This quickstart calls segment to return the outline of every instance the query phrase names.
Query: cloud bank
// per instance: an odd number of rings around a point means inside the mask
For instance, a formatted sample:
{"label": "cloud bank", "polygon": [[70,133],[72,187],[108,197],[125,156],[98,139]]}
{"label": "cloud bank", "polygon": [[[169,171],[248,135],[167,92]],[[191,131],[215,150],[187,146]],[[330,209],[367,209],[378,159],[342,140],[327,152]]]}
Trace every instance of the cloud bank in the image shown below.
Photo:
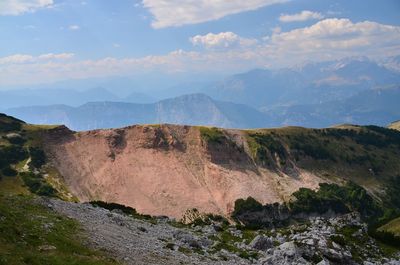
{"label": "cloud bank", "polygon": [[238,48],[239,47],[245,47],[253,45],[258,41],[254,39],[249,39],[243,38],[232,32],[222,32],[218,34],[209,33],[205,35],[197,35],[191,38],[190,37],[190,42],[195,46],[202,46],[208,49],[229,48],[234,47]]}
{"label": "cloud bank", "polygon": [[154,18],[152,23],[152,27],[157,29],[174,26],[180,26],[188,24],[195,24],[219,19],[226,16],[252,10],[255,10],[269,5],[286,2],[287,0],[229,0],[230,1],[213,0],[143,0],[142,3],[145,8],[147,8]]}
{"label": "cloud bank", "polygon": [[36,10],[52,6],[54,2],[52,1],[54,0],[1,0],[0,3],[0,15],[18,15],[29,12],[35,12]]}
{"label": "cloud bank", "polygon": [[373,59],[379,59],[400,54],[400,27],[368,21],[355,23],[348,19],[339,19],[333,18],[320,21],[308,27],[299,28],[285,32],[277,31],[248,45],[242,45],[248,40],[232,32],[212,33],[194,36],[189,40],[195,45],[199,45],[205,49],[190,51],[177,50],[164,55],[138,58],[106,58],[98,60],[80,60],[69,53],[61,54],[51,54],[35,56],[18,54],[0,58],[0,86],[22,84],[28,84],[58,81],[68,79],[113,76],[120,76],[153,72],[173,73],[180,72],[205,73],[216,72],[226,74],[244,71],[258,67],[276,68],[290,66],[307,61],[318,61],[338,59],[349,56],[368,56]]}
{"label": "cloud bank", "polygon": [[282,22],[294,22],[312,20],[319,19],[323,19],[324,17],[321,13],[309,11],[310,10],[305,10],[299,13],[290,15],[288,14],[282,14],[280,15],[279,20]]}

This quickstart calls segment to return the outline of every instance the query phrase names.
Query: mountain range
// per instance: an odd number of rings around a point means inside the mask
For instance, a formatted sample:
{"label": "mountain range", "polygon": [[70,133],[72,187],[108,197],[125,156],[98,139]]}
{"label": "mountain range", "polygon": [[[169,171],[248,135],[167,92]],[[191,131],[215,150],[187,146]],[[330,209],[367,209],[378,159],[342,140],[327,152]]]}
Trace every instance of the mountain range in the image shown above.
{"label": "mountain range", "polygon": [[[325,127],[340,123],[371,124],[385,126],[394,120],[400,119],[400,75],[393,66],[396,58],[391,59],[391,68],[362,57],[319,63],[310,63],[290,68],[276,70],[258,69],[232,76],[218,82],[187,82],[156,92],[151,97],[133,89],[128,96],[115,95],[108,89],[101,87],[86,90],[58,89],[21,90],[0,92],[0,110],[31,123],[42,124],[65,124],[75,130],[86,130],[102,128],[113,128],[135,124],[169,123],[175,124],[216,126],[226,128],[248,128],[273,127],[292,125],[310,127]],[[169,98],[157,101],[156,98],[169,96]]]}
{"label": "mountain range", "polygon": [[151,124],[160,123],[213,126],[227,128],[250,128],[275,127],[291,125],[295,126],[322,127],[345,123],[362,124],[372,124],[385,126],[391,122],[400,118],[400,109],[398,105],[400,101],[400,87],[383,89],[373,89],[362,91],[351,97],[344,100],[331,101],[318,104],[298,105],[258,110],[247,105],[214,100],[205,94],[192,94],[164,100],[155,103],[141,104],[118,102],[92,102],[76,107],[61,105],[22,107],[7,109],[6,113],[34,124],[65,124],[70,128],[78,131],[105,128],[114,128],[126,126],[133,124]]}

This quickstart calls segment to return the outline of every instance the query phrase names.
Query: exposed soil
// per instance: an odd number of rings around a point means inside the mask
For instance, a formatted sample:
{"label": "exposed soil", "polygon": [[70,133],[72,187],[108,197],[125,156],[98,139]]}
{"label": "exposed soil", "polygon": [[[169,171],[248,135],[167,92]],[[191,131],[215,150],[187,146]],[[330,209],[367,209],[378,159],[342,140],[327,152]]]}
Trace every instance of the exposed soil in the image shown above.
{"label": "exposed soil", "polygon": [[100,200],[119,203],[135,208],[141,213],[179,218],[189,209],[196,208],[202,212],[228,215],[232,210],[236,199],[251,196],[263,203],[281,202],[300,187],[316,188],[321,179],[312,173],[296,169],[296,174],[291,176],[279,171],[258,167],[248,154],[246,143],[241,131],[226,131],[226,135],[232,135],[232,144],[208,147],[201,137],[198,127],[167,125],[159,126],[133,126],[121,129],[109,130],[101,130],[73,133],[64,127],[49,131],[45,137],[45,149],[52,164],[57,168],[72,193],[82,201]]}

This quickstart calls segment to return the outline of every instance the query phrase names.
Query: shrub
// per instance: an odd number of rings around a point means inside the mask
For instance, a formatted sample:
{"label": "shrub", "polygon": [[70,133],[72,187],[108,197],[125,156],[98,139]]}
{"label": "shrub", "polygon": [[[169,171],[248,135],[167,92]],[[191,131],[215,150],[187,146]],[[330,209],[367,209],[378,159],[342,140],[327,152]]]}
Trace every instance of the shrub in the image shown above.
{"label": "shrub", "polygon": [[258,202],[258,201],[251,197],[249,197],[245,200],[243,199],[239,199],[235,201],[234,211],[232,212],[232,216],[235,216],[240,215],[247,212],[254,212],[261,211],[263,208],[262,204]]}
{"label": "shrub", "polygon": [[35,193],[41,196],[46,196],[50,197],[55,196],[57,192],[53,187],[46,183],[44,183],[42,182],[39,188]]}
{"label": "shrub", "polygon": [[0,132],[6,132],[4,133],[10,132],[17,131],[21,130],[21,126],[22,126],[20,122],[14,121],[9,122],[5,122],[1,120],[0,121]]}
{"label": "shrub", "polygon": [[127,206],[115,203],[110,203],[102,201],[94,201],[90,202],[91,205],[99,207],[104,208],[111,211],[114,210],[119,210],[128,215],[136,215],[138,214],[136,210],[134,208]]}
{"label": "shrub", "polygon": [[26,141],[27,140],[21,137],[8,137],[7,139],[9,143],[16,145],[23,145]]}
{"label": "shrub", "polygon": [[45,181],[41,175],[36,175],[31,172],[24,172],[20,174],[25,184],[29,189],[31,192],[41,196],[47,196],[52,197],[57,195],[57,191],[51,186],[47,183]]}
{"label": "shrub", "polygon": [[42,149],[35,147],[30,147],[29,149],[29,153],[31,158],[30,164],[29,162],[30,167],[36,168],[40,168],[41,167],[45,164],[46,160],[46,157],[44,152]]}
{"label": "shrub", "polygon": [[277,154],[282,161],[286,161],[286,151],[282,143],[273,136],[268,134],[258,133],[250,133],[249,136],[251,140],[249,143],[251,149],[256,158],[260,161],[268,163],[268,152],[271,154]]}
{"label": "shrub", "polygon": [[383,231],[375,229],[369,229],[368,234],[372,237],[384,243],[395,247],[400,248],[400,237],[397,236],[392,233],[387,231]]}
{"label": "shrub", "polygon": [[355,211],[359,212],[363,220],[371,224],[382,216],[384,216],[384,206],[379,204],[367,193],[365,189],[349,181],[346,185],[342,186],[335,184],[322,183],[317,191],[306,188],[301,188],[293,194],[294,200],[288,203],[289,207],[285,204],[278,204],[280,203],[262,205],[253,198],[241,199],[236,200],[234,210],[232,213],[233,220],[239,220],[248,227],[267,227],[273,225],[283,225],[291,220],[302,218],[303,215],[318,214],[323,214],[332,211],[337,214],[347,213],[351,211]]}
{"label": "shrub", "polygon": [[222,131],[217,128],[200,127],[200,133],[203,140],[204,140],[208,143],[217,143],[221,144],[224,142],[225,136],[222,132]]}
{"label": "shrub", "polygon": [[7,146],[0,148],[0,168],[3,168],[10,165],[11,164],[15,164],[27,158],[28,158],[28,154],[24,148],[20,146],[13,145],[11,146]]}
{"label": "shrub", "polygon": [[344,202],[339,198],[337,192],[340,190],[330,190],[330,187],[325,186],[319,191],[315,191],[305,188],[301,188],[296,192],[292,195],[297,199],[290,204],[291,209],[294,214],[303,213],[318,213],[322,214],[327,212],[327,211],[331,210],[337,213],[345,213],[349,211]]}
{"label": "shrub", "polygon": [[9,166],[7,166],[1,170],[1,173],[5,176],[15,176],[19,173],[17,171]]}

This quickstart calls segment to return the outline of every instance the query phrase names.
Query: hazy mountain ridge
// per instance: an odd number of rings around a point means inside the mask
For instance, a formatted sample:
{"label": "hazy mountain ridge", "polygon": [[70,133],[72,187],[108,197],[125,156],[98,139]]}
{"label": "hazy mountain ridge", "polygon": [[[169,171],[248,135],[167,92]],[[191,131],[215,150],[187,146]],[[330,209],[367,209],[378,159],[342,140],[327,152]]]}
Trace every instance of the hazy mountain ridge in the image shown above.
{"label": "hazy mountain ridge", "polygon": [[310,63],[300,66],[285,69],[275,70],[259,69],[236,75],[228,78],[213,87],[205,90],[207,94],[218,100],[223,100],[246,104],[260,108],[271,108],[277,106],[298,105],[315,104],[330,101],[346,99],[362,91],[374,88],[391,86],[400,84],[400,74],[366,58],[363,57],[359,58],[347,58],[336,61],[316,63]]}
{"label": "hazy mountain ridge", "polygon": [[[400,100],[400,73],[385,67],[364,57],[357,57],[327,62],[309,63],[289,68],[277,70],[258,69],[229,77],[220,82],[186,82],[166,90],[159,89],[153,94],[154,98],[170,95],[170,98],[151,103],[153,98],[133,89],[127,97],[114,97],[110,89],[100,88],[81,91],[51,89],[43,90],[16,91],[0,92],[0,107],[3,111],[32,123],[49,124],[65,124],[76,130],[85,130],[101,128],[112,128],[135,124],[165,123],[195,125],[205,125],[229,128],[243,128],[276,127],[284,125],[296,125],[308,127],[324,127],[341,123],[372,124],[385,126],[390,122],[400,118],[400,109],[397,104]],[[56,105],[68,101],[73,108],[62,106],[10,108],[6,106],[30,105]],[[110,84],[119,84],[127,93],[123,79]],[[183,93],[186,95],[174,97]],[[132,102],[136,104],[126,104]]]}
{"label": "hazy mountain ridge", "polygon": [[63,105],[26,107],[10,109],[6,111],[8,114],[20,117],[31,123],[40,124],[65,124],[72,129],[77,130],[85,130],[101,128],[114,128],[126,126],[132,124],[147,124],[164,123],[194,125],[201,125],[225,127],[238,128],[247,128],[262,127],[265,123],[263,113],[244,105],[216,101],[203,94],[193,94],[165,100],[152,104],[140,104],[117,102],[97,102],[87,103],[78,107],[70,107]]}
{"label": "hazy mountain ridge", "polygon": [[385,126],[394,120],[400,119],[400,108],[398,102],[400,102],[400,87],[394,88],[364,90],[346,99],[333,101],[324,102],[319,104],[297,105],[286,107],[279,107],[262,110],[267,116],[270,122],[274,124],[299,126],[320,128],[343,123],[350,123],[363,125],[372,124],[381,126]]}
{"label": "hazy mountain ridge", "polygon": [[26,107],[9,109],[5,112],[33,124],[65,124],[75,130],[86,130],[102,128],[114,128],[126,126],[132,124],[146,124],[165,123],[187,125],[196,125],[213,126],[227,128],[248,128],[277,127],[290,125],[321,128],[337,124],[348,123],[363,125],[371,124],[385,126],[391,122],[400,118],[400,109],[398,103],[400,99],[400,87],[395,88],[364,90],[344,100],[329,101],[318,104],[298,105],[257,110],[246,105],[227,102],[217,101],[204,94],[193,94],[160,101],[152,104],[138,104],[118,102],[97,102],[87,103],[78,107],[71,107],[63,105]]}

